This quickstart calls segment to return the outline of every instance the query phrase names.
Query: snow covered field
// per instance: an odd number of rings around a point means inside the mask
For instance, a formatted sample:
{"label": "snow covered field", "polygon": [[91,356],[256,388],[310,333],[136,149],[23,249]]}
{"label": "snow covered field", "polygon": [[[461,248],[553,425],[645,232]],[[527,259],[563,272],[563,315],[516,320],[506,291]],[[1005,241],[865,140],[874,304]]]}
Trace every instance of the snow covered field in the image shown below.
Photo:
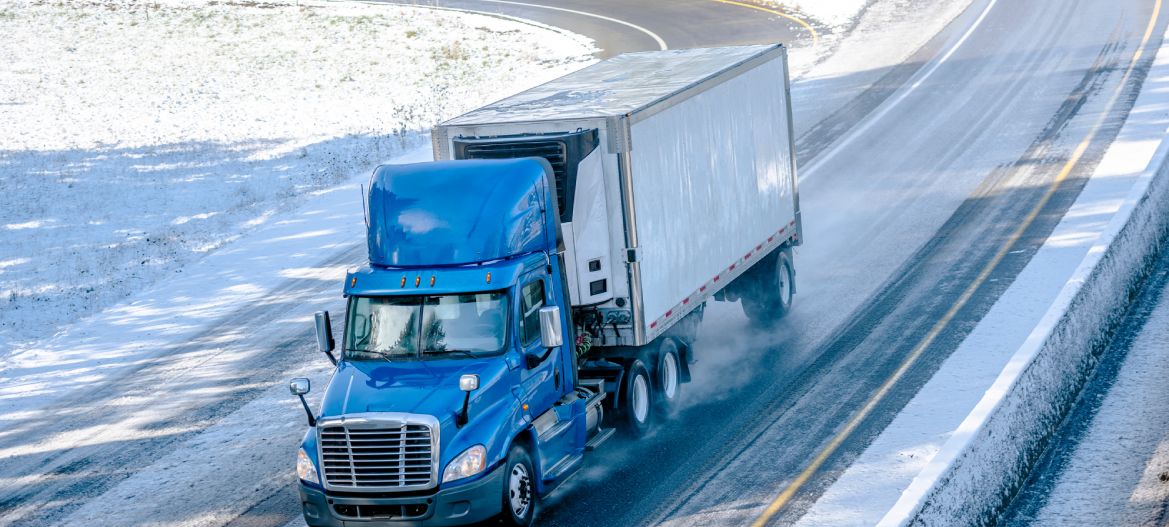
{"label": "snow covered field", "polygon": [[262,4],[101,2],[39,3],[0,1],[0,200],[0,358],[167,277],[298,203],[307,193],[332,187],[424,141],[419,134],[439,120],[590,62],[592,44],[574,35],[500,18],[405,7],[339,3]]}

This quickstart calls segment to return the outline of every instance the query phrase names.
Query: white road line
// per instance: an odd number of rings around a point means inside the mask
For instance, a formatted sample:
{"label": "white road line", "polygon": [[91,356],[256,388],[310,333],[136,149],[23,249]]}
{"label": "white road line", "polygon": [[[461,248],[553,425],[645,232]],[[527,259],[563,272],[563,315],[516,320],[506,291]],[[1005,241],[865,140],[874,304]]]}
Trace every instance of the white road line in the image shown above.
{"label": "white road line", "polygon": [[593,13],[570,9],[558,7],[504,0],[478,0],[487,3],[492,3],[513,5],[559,11],[600,19],[629,27],[646,34],[655,40],[661,50],[667,50],[668,46],[662,38],[653,32],[641,26],[618,19]]}
{"label": "white road line", "polygon": [[903,90],[892,100],[884,104],[874,113],[869,116],[840,141],[833,145],[804,170],[798,181],[802,182],[809,178],[819,166],[864,133],[919,87],[943,64],[947,62],[983,22],[998,0],[990,0],[978,17],[962,36],[942,57],[931,64],[928,69],[918,75],[912,84]]}

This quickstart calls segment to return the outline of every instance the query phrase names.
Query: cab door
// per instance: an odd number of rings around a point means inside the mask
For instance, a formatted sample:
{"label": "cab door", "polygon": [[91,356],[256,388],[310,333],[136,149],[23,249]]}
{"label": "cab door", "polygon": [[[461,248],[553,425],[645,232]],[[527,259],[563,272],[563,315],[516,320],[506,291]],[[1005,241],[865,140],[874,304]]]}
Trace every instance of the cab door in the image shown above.
{"label": "cab door", "polygon": [[[547,276],[543,273],[531,273],[520,282],[517,306],[517,339],[525,357],[521,379],[521,401],[529,405],[528,414],[534,417],[543,414],[560,398],[565,389],[565,375],[562,370],[561,347],[557,347],[550,350],[543,348],[540,337],[540,308],[551,305],[550,284]],[[528,369],[527,357],[543,357],[546,352],[548,356],[536,365]]]}

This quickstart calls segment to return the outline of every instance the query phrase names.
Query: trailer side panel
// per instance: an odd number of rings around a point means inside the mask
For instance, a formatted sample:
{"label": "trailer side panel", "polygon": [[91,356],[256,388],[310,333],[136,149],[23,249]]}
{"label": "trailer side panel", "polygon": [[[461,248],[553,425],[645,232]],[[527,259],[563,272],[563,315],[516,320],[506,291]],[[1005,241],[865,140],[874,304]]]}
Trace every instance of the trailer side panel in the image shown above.
{"label": "trailer side panel", "polygon": [[722,287],[765,254],[795,233],[795,206],[785,64],[781,55],[632,124],[631,169],[636,211],[636,224],[646,340],[651,340],[702,300]]}

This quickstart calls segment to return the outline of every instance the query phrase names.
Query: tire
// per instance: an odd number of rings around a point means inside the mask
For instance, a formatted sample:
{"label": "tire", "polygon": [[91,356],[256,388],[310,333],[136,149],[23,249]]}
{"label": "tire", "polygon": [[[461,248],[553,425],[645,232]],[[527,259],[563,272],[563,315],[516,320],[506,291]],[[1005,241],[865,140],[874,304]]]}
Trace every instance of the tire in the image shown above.
{"label": "tire", "polygon": [[653,382],[645,365],[640,359],[635,359],[628,367],[622,392],[623,426],[628,434],[636,438],[644,436],[649,430],[652,424],[653,394],[654,396]]}
{"label": "tire", "polygon": [[517,445],[512,447],[507,459],[502,499],[502,510],[501,519],[504,525],[519,527],[530,527],[534,521],[538,504],[538,498],[535,493],[534,481],[535,473],[530,456],[523,447]]}
{"label": "tire", "polygon": [[658,354],[658,365],[656,371],[657,382],[655,383],[657,408],[660,414],[667,414],[676,408],[680,396],[682,381],[682,368],[677,345],[673,339],[666,338],[662,340]]}
{"label": "tire", "polygon": [[754,287],[743,295],[741,302],[745,314],[756,326],[770,328],[790,312],[793,298],[794,271],[788,250],[782,249],[776,252],[774,257],[762,261],[757,269],[752,269]]}

